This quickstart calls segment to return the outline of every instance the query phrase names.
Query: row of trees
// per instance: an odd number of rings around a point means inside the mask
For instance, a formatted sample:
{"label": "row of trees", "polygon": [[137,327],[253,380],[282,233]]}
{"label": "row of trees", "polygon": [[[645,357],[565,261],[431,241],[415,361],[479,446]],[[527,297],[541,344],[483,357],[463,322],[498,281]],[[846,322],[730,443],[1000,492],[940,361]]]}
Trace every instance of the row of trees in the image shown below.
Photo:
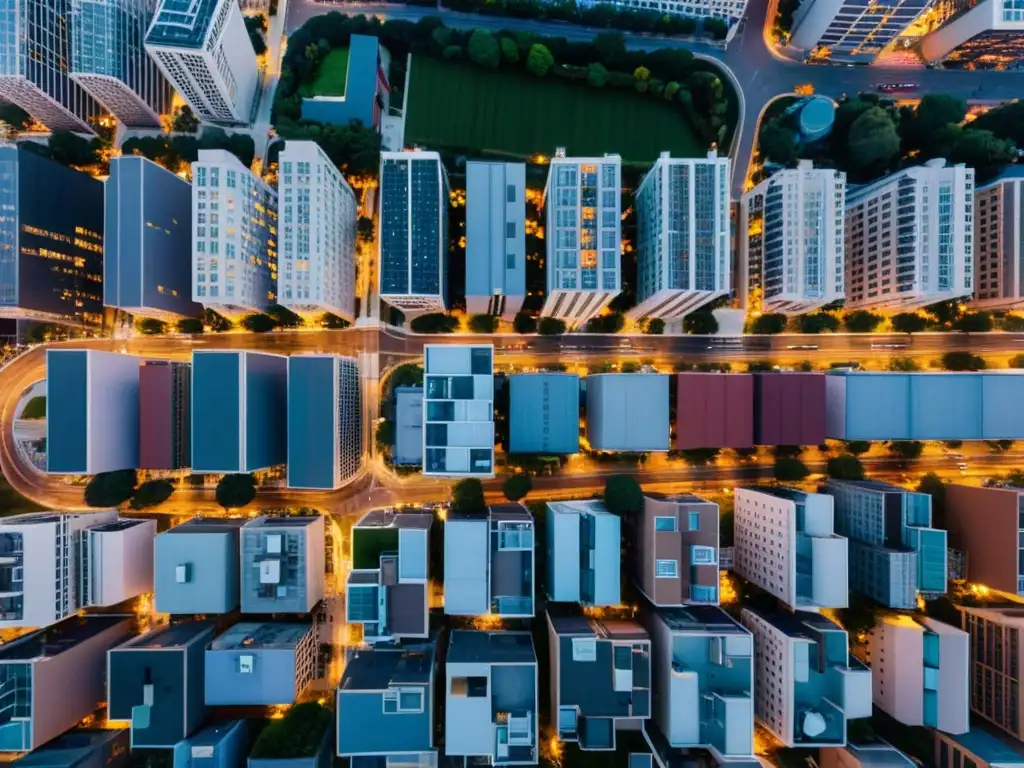
{"label": "row of trees", "polygon": [[[988,332],[998,329],[1011,332],[1024,332],[1024,318],[1016,315],[1005,314],[995,315],[985,311],[966,312],[957,300],[938,303],[924,308],[919,313],[907,312],[892,315],[889,320],[894,333],[915,333],[930,331]],[[875,331],[885,320],[885,316],[868,310],[857,310],[846,313],[842,318],[834,311],[823,309],[791,319],[785,315],[776,313],[765,313],[753,319],[747,328],[750,333],[763,335],[778,334],[788,330],[808,334],[815,334],[845,330],[852,333],[867,333]]]}
{"label": "row of trees", "polygon": [[[239,325],[250,332],[263,333],[279,328],[286,329],[305,327],[308,323],[303,317],[280,305],[272,305],[263,313],[250,314],[239,320]],[[203,318],[187,318],[177,321],[173,327],[178,333],[191,334],[201,334],[208,330],[214,332],[223,332],[231,330],[235,323],[210,309],[206,309]],[[144,335],[161,335],[167,333],[170,327],[168,323],[155,318],[140,318],[135,327]],[[351,326],[348,321],[331,313],[324,313],[316,322],[316,326],[327,329],[343,329]]]}
{"label": "row of trees", "polygon": [[175,173],[188,170],[191,164],[197,160],[199,149],[224,149],[232,153],[247,167],[251,166],[255,153],[255,145],[252,136],[242,133],[230,134],[220,128],[206,127],[199,138],[193,135],[156,136],[133,137],[127,140],[121,146],[122,154],[127,155],[135,154],[144,156]]}
{"label": "row of trees", "polygon": [[[643,493],[640,485],[633,477],[626,475],[611,475],[606,482],[603,497],[606,508],[615,515],[637,514],[643,508]],[[468,478],[455,484],[452,489],[451,511],[462,513],[482,512],[486,507],[483,485],[479,479]],[[525,498],[532,490],[532,480],[527,473],[519,473],[509,476],[503,483],[503,495],[508,501],[517,502]]]}
{"label": "row of trees", "polygon": [[[174,483],[168,479],[149,480],[140,484],[136,470],[129,469],[97,474],[91,478],[85,489],[85,503],[91,507],[118,507],[128,501],[132,509],[139,510],[156,506],[168,500],[175,491]],[[216,499],[218,504],[227,509],[244,507],[255,498],[256,482],[252,474],[232,474],[223,476],[216,489]]]}

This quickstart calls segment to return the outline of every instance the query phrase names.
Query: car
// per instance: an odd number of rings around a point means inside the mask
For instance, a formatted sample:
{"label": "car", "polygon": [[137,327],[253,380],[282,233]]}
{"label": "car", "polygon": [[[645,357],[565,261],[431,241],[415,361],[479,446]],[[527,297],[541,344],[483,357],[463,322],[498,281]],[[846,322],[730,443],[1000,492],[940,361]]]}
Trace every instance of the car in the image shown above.
{"label": "car", "polygon": [[819,349],[818,345],[806,344],[802,344],[798,345],[788,345],[786,350],[795,350],[799,351],[806,350],[813,351]]}
{"label": "car", "polygon": [[905,93],[916,91],[918,87],[918,85],[914,83],[889,83],[885,84],[879,84],[877,87],[878,91],[888,94]]}
{"label": "car", "polygon": [[904,343],[871,343],[871,349],[875,349],[879,350],[890,349],[896,350],[900,349],[904,349],[908,346]]}

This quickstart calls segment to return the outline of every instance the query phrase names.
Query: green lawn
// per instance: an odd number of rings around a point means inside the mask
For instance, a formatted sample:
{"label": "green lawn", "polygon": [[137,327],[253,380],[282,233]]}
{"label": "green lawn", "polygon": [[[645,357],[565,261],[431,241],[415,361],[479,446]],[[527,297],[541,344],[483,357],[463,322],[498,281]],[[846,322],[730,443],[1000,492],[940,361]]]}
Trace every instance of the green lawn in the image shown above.
{"label": "green lawn", "polygon": [[650,164],[666,149],[676,156],[703,156],[706,150],[683,115],[681,107],[626,89],[594,88],[581,81],[568,81],[551,74],[543,79],[521,72],[489,71],[468,63],[453,63],[417,56],[412,63],[405,134],[406,144],[421,144],[431,147],[485,150],[526,157],[536,154],[552,155],[556,147],[565,147],[569,155],[585,156],[618,153],[625,162]]}
{"label": "green lawn", "polygon": [[317,70],[317,75],[312,84],[300,86],[300,91],[305,97],[318,96],[344,96],[346,91],[346,78],[349,55],[349,51],[347,47],[331,49]]}
{"label": "green lawn", "polygon": [[22,419],[44,419],[46,416],[46,396],[35,396],[28,401],[22,411],[21,416]]}
{"label": "green lawn", "polygon": [[399,532],[397,528],[358,528],[353,530],[353,549],[352,556],[354,569],[374,569],[379,567],[381,553],[389,552],[398,552],[398,546]]}

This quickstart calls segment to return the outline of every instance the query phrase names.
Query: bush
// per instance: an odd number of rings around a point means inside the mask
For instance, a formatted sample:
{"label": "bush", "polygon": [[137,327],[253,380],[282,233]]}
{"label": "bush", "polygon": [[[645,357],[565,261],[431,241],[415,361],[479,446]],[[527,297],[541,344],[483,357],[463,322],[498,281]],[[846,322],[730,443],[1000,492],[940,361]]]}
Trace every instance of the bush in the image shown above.
{"label": "bush", "polygon": [[221,479],[216,488],[216,500],[218,504],[226,509],[240,508],[246,506],[256,497],[256,482],[253,474],[228,474]]}
{"label": "bush", "polygon": [[474,512],[483,511],[486,507],[482,483],[478,478],[467,478],[455,484],[452,490],[452,496],[451,511],[456,512]]}
{"label": "bush", "polygon": [[515,41],[508,37],[502,37],[500,40],[501,51],[503,60],[507,63],[514,64],[519,61],[519,51]]}
{"label": "bush", "polygon": [[204,332],[204,325],[201,319],[195,318],[186,318],[177,322],[176,329],[179,333],[192,334],[200,334]]}
{"label": "bush", "polygon": [[718,333],[719,327],[716,317],[709,311],[698,311],[686,315],[683,320],[683,327],[685,332],[689,334],[710,335]]}
{"label": "bush", "polygon": [[627,475],[613,475],[606,481],[603,499],[605,507],[609,512],[619,515],[639,513],[643,507],[644,499],[641,487],[634,477]]}
{"label": "bush", "polygon": [[829,458],[827,464],[827,473],[830,477],[841,480],[860,480],[864,479],[864,469],[861,463],[855,456],[848,454],[843,454],[839,456]]}
{"label": "bush", "polygon": [[895,332],[902,333],[917,333],[925,330],[927,324],[925,319],[916,313],[900,313],[893,316],[891,320],[892,327]]}
{"label": "bush", "polygon": [[463,49],[457,45],[451,45],[444,48],[442,56],[446,60],[456,60],[462,58],[462,53]]}
{"label": "bush", "polygon": [[542,335],[560,335],[566,332],[566,323],[562,320],[558,318],[548,317],[542,317],[539,322],[538,327],[538,332]]}
{"label": "bush", "polygon": [[591,333],[614,334],[620,332],[625,327],[625,315],[620,312],[611,312],[611,313],[599,315],[591,319],[587,324],[586,328],[587,332]]}
{"label": "bush", "polygon": [[535,333],[537,329],[537,320],[533,317],[527,314],[520,312],[515,317],[513,323],[513,327],[516,332],[522,334],[526,334]]}
{"label": "bush", "polygon": [[45,419],[47,414],[46,407],[46,396],[34,396],[27,402],[20,415],[20,419]]}
{"label": "bush", "polygon": [[443,313],[429,313],[416,317],[411,321],[410,326],[414,332],[427,334],[434,333],[452,333],[457,329],[459,324],[457,319]]}
{"label": "bush", "polygon": [[116,507],[128,500],[135,492],[137,484],[137,474],[135,469],[128,469],[110,472],[100,473],[92,477],[85,488],[85,504],[90,507]]}
{"label": "bush", "polygon": [[532,480],[528,474],[517,474],[507,478],[503,484],[503,493],[506,499],[512,502],[517,502],[526,496],[532,489]]}
{"label": "bush", "polygon": [[892,441],[887,444],[887,450],[894,456],[904,459],[911,460],[919,458],[923,451],[924,446],[922,442],[918,441]]}
{"label": "bush", "polygon": [[912,372],[919,371],[920,367],[916,361],[912,358],[901,357],[897,357],[889,360],[887,367],[888,371],[901,372]]}
{"label": "bush", "polygon": [[277,327],[286,328],[296,328],[304,326],[305,322],[302,317],[289,309],[280,305],[275,304],[267,308],[266,315],[273,319]]}
{"label": "bush", "polygon": [[1001,319],[1000,326],[1004,331],[1017,333],[1024,332],[1024,317],[1008,314]]}
{"label": "bush", "polygon": [[495,333],[498,327],[498,319],[496,316],[487,314],[477,314],[470,317],[468,324],[469,330],[474,333],[481,334],[491,334]]}
{"label": "bush", "polygon": [[883,318],[881,316],[866,310],[855,310],[846,315],[844,323],[847,330],[854,333],[868,333],[872,331],[881,323]]}
{"label": "bush", "polygon": [[868,441],[845,441],[845,452],[854,456],[858,456],[868,452],[871,447],[871,443]]}
{"label": "bush", "polygon": [[782,457],[776,459],[774,466],[774,478],[780,482],[795,482],[804,480],[810,473],[805,464],[798,459],[789,457]]}
{"label": "bush", "polygon": [[953,323],[953,328],[958,331],[967,332],[988,332],[992,330],[993,324],[992,319],[990,314],[986,312],[976,312],[964,314]]}
{"label": "bush", "polygon": [[261,314],[252,314],[243,318],[241,322],[242,327],[251,332],[256,333],[264,333],[273,330],[276,326],[274,319],[268,315],[259,313]]}
{"label": "bush", "polygon": [[137,329],[144,335],[160,335],[165,333],[167,328],[166,323],[154,318],[141,318],[136,325]]}
{"label": "bush", "polygon": [[664,320],[658,318],[654,318],[649,320],[644,330],[644,333],[650,335],[660,335],[664,334],[665,324]]}
{"label": "bush", "polygon": [[211,328],[214,332],[222,332],[230,330],[233,326],[232,322],[211,309],[205,309],[205,324]]}
{"label": "bush", "polygon": [[541,77],[545,76],[554,64],[554,58],[547,47],[539,43],[535,43],[530,49],[527,58],[526,66],[529,71],[534,74]]}
{"label": "bush", "polygon": [[969,371],[984,370],[986,367],[985,361],[980,357],[967,352],[948,352],[943,355],[941,360],[943,368],[950,371]]}
{"label": "bush", "polygon": [[498,42],[490,31],[483,29],[475,29],[471,35],[468,44],[469,59],[482,66],[489,68],[497,68],[501,60],[501,52]]}
{"label": "bush", "polygon": [[818,334],[826,331],[833,332],[838,330],[839,326],[839,320],[834,315],[824,312],[817,312],[805,315],[799,317],[800,328],[801,332],[807,334]]}
{"label": "bush", "polygon": [[1009,362],[1009,367],[1016,369],[1024,369],[1024,354],[1019,354],[1012,357]]}
{"label": "bush", "polygon": [[785,330],[787,322],[787,317],[782,314],[767,313],[761,315],[755,319],[751,327],[751,333],[762,335],[777,334],[781,333]]}
{"label": "bush", "polygon": [[320,326],[327,329],[332,329],[336,330],[345,329],[351,326],[351,323],[347,320],[329,312],[322,314],[319,322]]}
{"label": "bush", "polygon": [[716,18],[707,18],[703,20],[703,30],[708,36],[715,40],[724,40],[728,33],[728,25],[724,20]]}
{"label": "bush", "polygon": [[173,483],[168,479],[149,480],[140,485],[131,500],[130,504],[133,509],[139,510],[158,505],[169,499],[175,490]]}
{"label": "bush", "polygon": [[587,68],[587,81],[591,86],[600,88],[605,86],[608,80],[608,71],[600,62],[591,62]]}

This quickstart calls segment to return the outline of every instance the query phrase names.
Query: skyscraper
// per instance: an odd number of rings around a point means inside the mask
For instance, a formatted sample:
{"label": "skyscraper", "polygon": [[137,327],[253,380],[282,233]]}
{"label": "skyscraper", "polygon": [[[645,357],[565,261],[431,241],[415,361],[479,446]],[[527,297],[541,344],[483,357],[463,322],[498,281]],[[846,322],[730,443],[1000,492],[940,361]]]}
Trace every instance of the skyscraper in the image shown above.
{"label": "skyscraper", "polygon": [[466,298],[468,312],[499,315],[510,319],[521,309],[526,293],[525,219],[525,164],[470,161],[466,165]]}
{"label": "skyscraper", "polygon": [[127,127],[160,128],[160,115],[167,111],[171,100],[171,87],[155,63],[147,54],[144,47],[145,33],[153,17],[156,0],[71,0],[71,77]]}
{"label": "skyscraper", "polygon": [[705,158],[672,158],[665,151],[641,183],[636,194],[638,239],[637,244],[637,306],[631,313],[636,317],[678,320],[712,300],[729,293],[731,272],[729,210],[729,160],[712,149]]}
{"label": "skyscraper", "polygon": [[277,293],[280,304],[297,312],[329,312],[351,321],[355,320],[355,261],[357,201],[345,178],[314,141],[288,141],[279,158],[280,249]]}
{"label": "skyscraper", "polygon": [[815,169],[810,161],[801,160],[797,168],[781,170],[743,195],[740,204],[740,294],[745,299],[758,294],[766,311],[800,314],[842,298],[844,294],[844,261],[843,220],[846,201],[846,181],[844,173],[829,169]]}
{"label": "skyscraper", "polygon": [[160,0],[153,23],[145,37],[145,47],[178,93],[185,99],[199,119],[222,124],[245,124],[251,121],[253,104],[259,84],[257,62],[237,0]]}
{"label": "skyscraper", "polygon": [[71,58],[71,41],[68,22],[72,0],[5,0],[0,6],[0,97],[17,105],[53,131],[76,131],[94,133],[87,119],[100,113],[99,107],[90,95],[70,77],[68,63]]}

